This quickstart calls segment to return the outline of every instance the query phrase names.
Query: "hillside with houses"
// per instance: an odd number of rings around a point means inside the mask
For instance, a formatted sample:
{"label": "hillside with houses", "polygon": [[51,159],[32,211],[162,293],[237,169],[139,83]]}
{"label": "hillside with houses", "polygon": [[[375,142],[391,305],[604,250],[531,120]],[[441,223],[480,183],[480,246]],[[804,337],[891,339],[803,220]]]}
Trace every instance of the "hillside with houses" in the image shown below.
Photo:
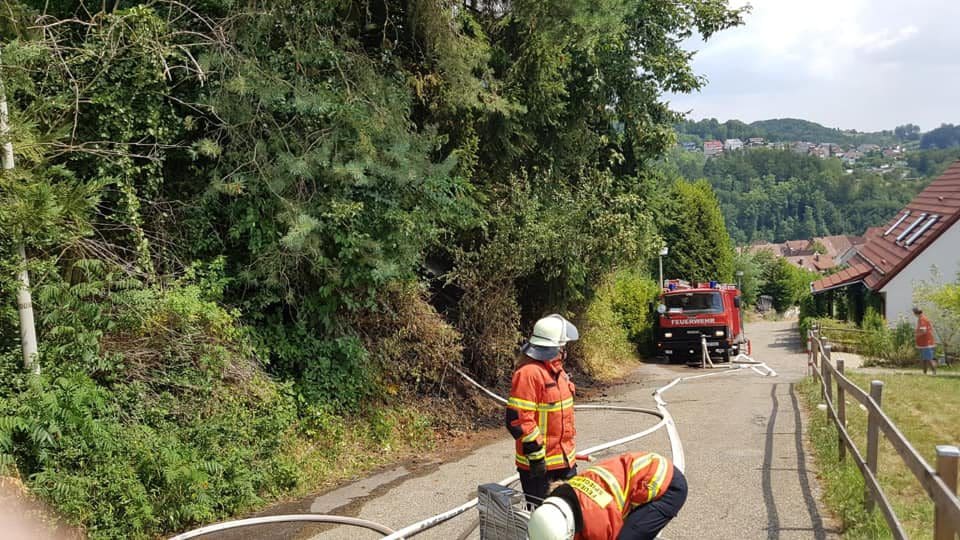
{"label": "hillside with houses", "polygon": [[[926,152],[944,152],[956,156],[956,148],[960,146],[959,128],[948,123],[924,133],[918,125],[908,124],[893,129],[876,132],[863,132],[826,127],[811,121],[787,118],[757,121],[748,124],[737,120],[730,120],[721,123],[714,119],[681,122],[675,126],[680,148],[711,158],[739,151],[761,149],[788,150],[799,155],[808,155],[822,159],[837,158],[849,175],[860,169],[881,174],[895,173],[916,175],[911,159]],[[944,165],[935,170],[924,169],[918,173],[922,176],[929,176],[943,171]]]}
{"label": "hillside with houses", "polygon": [[960,156],[960,148],[921,150],[914,144],[862,142],[858,144],[816,143],[801,141],[776,141],[761,137],[680,142],[661,162],[664,174],[708,181],[719,199],[730,236],[737,245],[766,244],[840,235],[862,235],[869,227],[880,226]]}
{"label": "hillside with houses", "polygon": [[826,142],[792,141],[771,141],[759,136],[746,139],[732,138],[724,140],[706,140],[699,144],[692,142],[681,143],[682,148],[687,151],[702,152],[705,157],[710,158],[731,152],[761,148],[780,150],[789,150],[801,155],[809,155],[823,159],[834,158],[841,160],[844,165],[853,166],[867,158],[876,158],[885,161],[876,165],[877,171],[884,171],[893,168],[906,168],[905,156],[907,152],[907,146],[898,143],[884,144],[865,143],[856,145],[848,145]]}

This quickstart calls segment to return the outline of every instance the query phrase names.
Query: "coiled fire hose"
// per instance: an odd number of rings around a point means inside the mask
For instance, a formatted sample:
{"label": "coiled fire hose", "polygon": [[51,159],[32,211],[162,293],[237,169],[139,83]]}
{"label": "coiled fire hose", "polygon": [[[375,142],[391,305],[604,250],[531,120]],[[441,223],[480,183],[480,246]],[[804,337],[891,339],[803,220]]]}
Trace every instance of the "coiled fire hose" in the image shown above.
{"label": "coiled fire hose", "polygon": [[[686,469],[682,443],[672,417],[666,407],[662,394],[680,382],[738,372],[747,369],[765,376],[776,376],[776,372],[763,363],[742,354],[732,361],[727,369],[698,375],[676,378],[666,385],[656,389],[653,394],[657,409],[606,405],[574,405],[575,410],[606,410],[641,413],[654,416],[660,419],[655,425],[642,431],[586,449],[580,454],[589,455],[642,438],[662,428],[666,429],[670,444],[673,464],[682,471]],[[308,522],[344,525],[365,528],[385,535],[382,540],[400,540],[414,536],[460,515],[477,506],[479,500],[475,498],[463,504],[395,531],[384,525],[364,519],[326,514],[303,514],[268,516],[228,521],[203,527],[174,536],[169,540],[186,540],[217,532],[249,526],[287,522]],[[486,388],[455,366],[449,365],[463,378],[487,396],[505,405],[507,400]],[[518,480],[519,476],[515,474],[496,483],[506,486]]]}

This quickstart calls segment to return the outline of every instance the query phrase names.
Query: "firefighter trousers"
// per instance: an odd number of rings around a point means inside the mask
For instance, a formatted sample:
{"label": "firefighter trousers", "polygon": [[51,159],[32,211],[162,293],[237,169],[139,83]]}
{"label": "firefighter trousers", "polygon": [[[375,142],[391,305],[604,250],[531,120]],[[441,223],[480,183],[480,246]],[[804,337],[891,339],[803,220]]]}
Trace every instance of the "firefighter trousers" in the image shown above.
{"label": "firefighter trousers", "polygon": [[539,506],[542,501],[548,496],[549,487],[551,483],[562,480],[568,480],[577,474],[577,469],[576,464],[571,468],[548,470],[545,476],[532,476],[529,470],[517,469],[520,479],[522,489],[526,497],[527,502],[535,506]]}
{"label": "firefighter trousers", "polygon": [[674,469],[672,482],[661,498],[636,508],[626,518],[617,540],[654,540],[658,534],[673,518],[677,516],[687,497],[687,481],[679,469]]}

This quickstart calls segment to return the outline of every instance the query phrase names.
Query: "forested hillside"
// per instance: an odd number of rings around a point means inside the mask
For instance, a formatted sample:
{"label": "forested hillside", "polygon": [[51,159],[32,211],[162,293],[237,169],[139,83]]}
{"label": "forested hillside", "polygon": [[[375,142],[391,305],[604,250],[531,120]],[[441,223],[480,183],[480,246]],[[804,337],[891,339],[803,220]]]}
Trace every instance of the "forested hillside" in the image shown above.
{"label": "forested hillside", "polygon": [[924,134],[923,134],[920,140],[920,146],[924,149],[942,149],[955,148],[960,146],[960,126],[955,126],[951,124],[944,124]]}
{"label": "forested hillside", "polygon": [[735,243],[740,245],[760,241],[781,241],[837,234],[863,234],[868,227],[880,225],[901,208],[949,164],[960,157],[960,151],[955,150],[914,152],[906,155],[905,168],[877,170],[871,167],[862,167],[846,170],[839,159],[824,159],[791,151],[761,148],[724,154],[707,160],[701,153],[673,150],[663,165],[670,173],[693,179],[706,178],[719,198],[728,230]]}
{"label": "forested hillside", "polygon": [[[650,167],[674,142],[678,118],[659,97],[666,92],[690,92],[701,85],[681,44],[692,33],[706,38],[741,21],[723,0],[519,0],[508,3],[467,0],[153,1],[10,0],[0,9],[0,77],[11,116],[3,140],[12,150],[0,178],[0,472],[20,477],[33,492],[94,538],[147,538],[248,510],[269,500],[390,459],[396,448],[445,436],[443,417],[469,424],[474,405],[440,383],[446,361],[460,362],[489,383],[502,382],[512,369],[515,347],[533,319],[555,310],[579,318],[617,274],[643,307],[652,289],[639,274],[671,231],[659,231],[653,213],[674,180]],[[20,331],[30,327],[22,289],[31,291],[39,354],[22,359]],[[605,311],[622,327],[622,310]],[[585,320],[586,338],[601,322]],[[707,204],[713,195],[685,190]]]}

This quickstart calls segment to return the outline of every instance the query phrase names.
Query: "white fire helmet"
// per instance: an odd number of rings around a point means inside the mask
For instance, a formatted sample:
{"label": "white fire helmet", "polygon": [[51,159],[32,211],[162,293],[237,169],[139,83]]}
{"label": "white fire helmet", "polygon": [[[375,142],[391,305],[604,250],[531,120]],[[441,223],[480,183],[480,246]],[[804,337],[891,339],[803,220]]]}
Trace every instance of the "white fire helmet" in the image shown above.
{"label": "white fire helmet", "polygon": [[572,508],[562,497],[548,497],[543,502],[531,515],[527,525],[529,540],[573,540],[575,532],[575,520]]}
{"label": "white fire helmet", "polygon": [[534,327],[532,336],[529,341],[530,344],[540,347],[562,347],[569,341],[576,341],[579,337],[579,332],[575,326],[559,314],[552,314],[537,321]]}

